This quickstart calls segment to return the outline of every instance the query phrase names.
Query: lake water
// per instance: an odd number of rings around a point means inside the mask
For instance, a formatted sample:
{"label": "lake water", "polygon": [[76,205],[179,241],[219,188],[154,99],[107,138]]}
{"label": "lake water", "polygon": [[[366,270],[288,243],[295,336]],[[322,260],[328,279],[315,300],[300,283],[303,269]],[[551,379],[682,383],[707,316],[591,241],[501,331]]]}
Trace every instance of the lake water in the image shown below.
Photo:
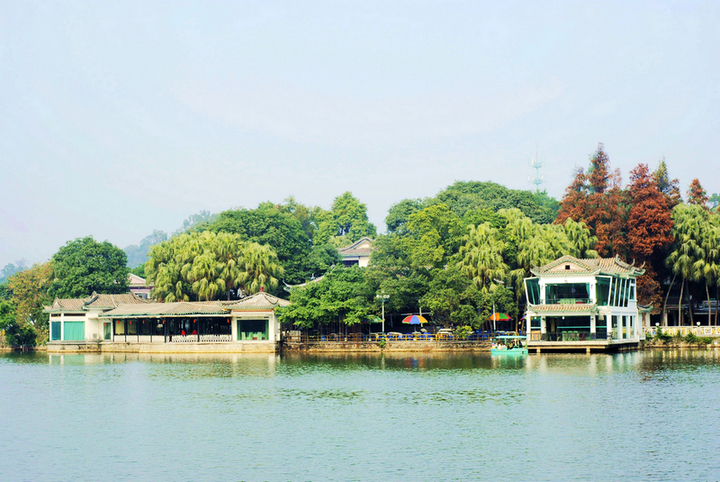
{"label": "lake water", "polygon": [[488,354],[441,354],[337,356],[157,355],[116,354],[94,355],[0,354],[0,481],[141,480],[156,481],[235,480],[397,480],[420,481],[449,480],[720,480],[720,351],[651,350],[610,355],[532,354],[524,358],[492,357]]}

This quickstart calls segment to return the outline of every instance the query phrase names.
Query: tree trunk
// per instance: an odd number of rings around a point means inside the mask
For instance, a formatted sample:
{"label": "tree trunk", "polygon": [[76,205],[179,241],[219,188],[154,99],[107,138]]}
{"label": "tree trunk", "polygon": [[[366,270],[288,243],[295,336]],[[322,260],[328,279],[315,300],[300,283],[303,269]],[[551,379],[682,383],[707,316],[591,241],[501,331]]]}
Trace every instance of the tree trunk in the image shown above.
{"label": "tree trunk", "polygon": [[667,311],[666,307],[668,298],[673,285],[676,278],[676,273],[674,273],[674,275],[672,279],[671,284],[666,295],[665,300],[663,306],[663,318],[664,326],[667,326],[667,316],[666,311]]}
{"label": "tree trunk", "polygon": [[712,313],[712,309],[710,301],[709,288],[707,282],[706,285],[706,292],[708,303],[708,326],[712,325],[711,324]]}
{"label": "tree trunk", "polygon": [[682,311],[682,307],[683,295],[684,291],[685,279],[683,278],[681,285],[681,290],[678,302],[678,326],[682,326],[683,324]]}
{"label": "tree trunk", "polygon": [[691,297],[692,295],[690,291],[689,283],[686,278],[685,282],[687,283],[687,291],[689,298],[688,302],[689,312],[690,322],[690,326],[694,326],[694,322],[693,309]]}

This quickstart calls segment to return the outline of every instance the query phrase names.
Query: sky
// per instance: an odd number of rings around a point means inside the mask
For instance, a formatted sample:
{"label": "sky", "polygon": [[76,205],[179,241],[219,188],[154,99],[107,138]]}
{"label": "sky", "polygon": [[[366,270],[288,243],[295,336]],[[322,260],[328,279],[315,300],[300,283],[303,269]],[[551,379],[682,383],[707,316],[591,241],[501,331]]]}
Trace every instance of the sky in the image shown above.
{"label": "sky", "polygon": [[331,1],[31,1],[0,1],[0,264],[45,261],[70,240],[89,235],[122,247],[137,243],[156,229],[173,232],[191,215],[206,210],[214,213],[237,207],[254,208],[264,200],[279,203],[291,196],[303,204],[329,209],[334,198],[349,190],[367,206],[369,218],[383,232],[388,208],[403,199],[431,197],[455,181],[492,181],[514,189],[533,190],[531,159],[542,160],[543,190],[560,200],[577,167],[586,167],[599,142],[603,142],[613,169],[620,168],[625,181],[640,162],[654,169],[662,156],[684,192],[695,177],[710,194],[720,191],[720,172],[712,162],[720,147],[720,1],[605,1]]}

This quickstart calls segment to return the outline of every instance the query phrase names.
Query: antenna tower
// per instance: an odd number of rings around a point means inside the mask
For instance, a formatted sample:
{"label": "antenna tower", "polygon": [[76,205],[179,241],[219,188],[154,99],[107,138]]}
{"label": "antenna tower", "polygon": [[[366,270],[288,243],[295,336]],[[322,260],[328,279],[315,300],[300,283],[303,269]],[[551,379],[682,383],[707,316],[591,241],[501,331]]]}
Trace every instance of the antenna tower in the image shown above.
{"label": "antenna tower", "polygon": [[535,157],[531,159],[531,165],[535,170],[535,177],[529,177],[530,182],[536,185],[536,193],[540,192],[539,186],[545,182],[544,177],[539,175],[539,170],[544,166],[543,162],[539,160],[539,159],[536,147],[536,153]]}

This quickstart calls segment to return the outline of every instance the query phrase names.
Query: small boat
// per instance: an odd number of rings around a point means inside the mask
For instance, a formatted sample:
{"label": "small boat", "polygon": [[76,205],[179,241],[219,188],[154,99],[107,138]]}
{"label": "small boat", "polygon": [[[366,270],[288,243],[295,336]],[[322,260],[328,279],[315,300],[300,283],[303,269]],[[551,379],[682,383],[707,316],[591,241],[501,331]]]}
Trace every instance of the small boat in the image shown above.
{"label": "small boat", "polygon": [[524,355],[528,354],[527,344],[523,342],[527,340],[527,336],[507,335],[499,335],[501,336],[496,336],[491,347],[491,354],[496,355]]}

